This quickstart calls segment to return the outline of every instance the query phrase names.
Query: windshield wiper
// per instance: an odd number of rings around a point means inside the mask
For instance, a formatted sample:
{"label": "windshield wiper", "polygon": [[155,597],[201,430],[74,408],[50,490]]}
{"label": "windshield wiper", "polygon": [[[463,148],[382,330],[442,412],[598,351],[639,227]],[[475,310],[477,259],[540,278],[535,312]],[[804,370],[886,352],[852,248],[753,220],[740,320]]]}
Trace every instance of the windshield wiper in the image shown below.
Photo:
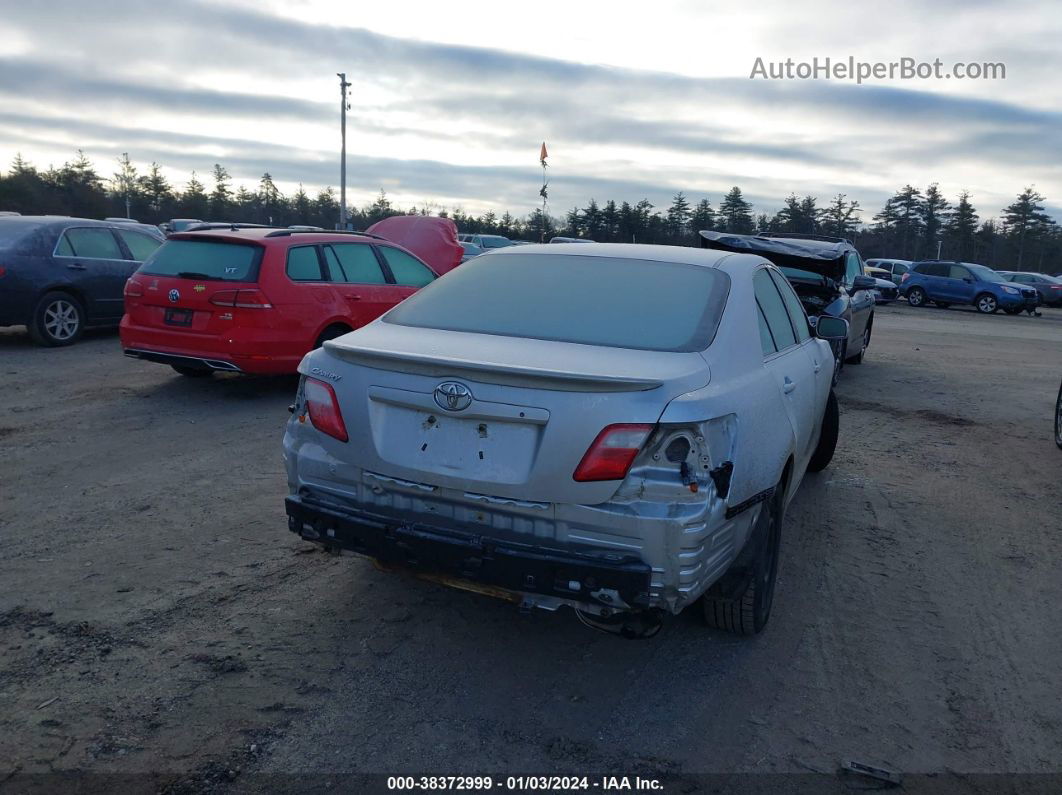
{"label": "windshield wiper", "polygon": [[188,271],[182,271],[175,274],[177,278],[182,278],[206,280],[220,280],[218,277],[198,272]]}

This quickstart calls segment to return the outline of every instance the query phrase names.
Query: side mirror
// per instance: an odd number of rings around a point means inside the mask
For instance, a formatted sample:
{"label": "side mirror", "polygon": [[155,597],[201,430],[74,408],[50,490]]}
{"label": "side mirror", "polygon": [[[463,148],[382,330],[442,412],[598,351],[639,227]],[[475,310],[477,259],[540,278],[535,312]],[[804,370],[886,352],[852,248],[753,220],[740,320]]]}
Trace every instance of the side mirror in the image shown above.
{"label": "side mirror", "polygon": [[820,315],[817,319],[815,326],[815,333],[818,338],[828,340],[844,340],[848,338],[849,324],[847,320],[840,318],[827,315]]}
{"label": "side mirror", "polygon": [[866,290],[874,289],[876,286],[876,281],[874,278],[864,275],[858,275],[854,277],[852,287],[853,291]]}

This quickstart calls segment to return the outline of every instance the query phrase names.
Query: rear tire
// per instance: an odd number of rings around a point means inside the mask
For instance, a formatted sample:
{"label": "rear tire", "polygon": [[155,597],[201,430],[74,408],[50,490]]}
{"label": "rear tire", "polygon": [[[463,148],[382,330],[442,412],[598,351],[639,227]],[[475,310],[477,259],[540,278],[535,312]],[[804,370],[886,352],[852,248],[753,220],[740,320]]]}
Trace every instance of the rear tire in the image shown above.
{"label": "rear tire", "polygon": [[29,330],[34,341],[38,344],[51,347],[66,346],[74,343],[82,336],[86,320],[85,311],[80,301],[67,292],[53,291],[42,296],[34,309]]}
{"label": "rear tire", "polygon": [[996,312],[998,308],[998,303],[995,297],[988,293],[984,293],[976,297],[974,304],[978,312],[986,314],[992,314]]}
{"label": "rear tire", "polygon": [[212,375],[212,370],[200,368],[175,365],[171,365],[172,369],[182,376],[194,378],[208,377]]}
{"label": "rear tire", "polygon": [[785,481],[784,476],[771,497],[764,503],[748,544],[757,544],[754,557],[745,564],[741,561],[744,551],[729,571],[701,597],[701,605],[704,619],[708,626],[727,631],[740,636],[750,636],[760,633],[767,624],[771,610],[777,573],[784,500],[783,490]]}
{"label": "rear tire", "polygon": [[839,406],[834,392],[831,388],[826,405],[821,425],[818,444],[810,459],[808,466],[808,472],[819,472],[826,468],[832,460],[834,454],[839,433]]}
{"label": "rear tire", "polygon": [[915,307],[921,307],[925,305],[926,301],[926,293],[921,287],[912,287],[908,292],[907,299],[910,306]]}
{"label": "rear tire", "polygon": [[324,342],[338,337],[350,332],[353,329],[343,326],[331,326],[323,331],[317,340],[314,346],[315,350],[323,346]]}

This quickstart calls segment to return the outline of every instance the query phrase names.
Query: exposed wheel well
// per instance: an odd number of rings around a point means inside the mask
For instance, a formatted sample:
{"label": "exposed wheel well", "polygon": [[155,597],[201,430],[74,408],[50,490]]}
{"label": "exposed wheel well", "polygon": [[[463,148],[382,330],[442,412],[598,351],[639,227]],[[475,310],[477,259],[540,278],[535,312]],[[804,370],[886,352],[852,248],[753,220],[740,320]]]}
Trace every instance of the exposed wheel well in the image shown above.
{"label": "exposed wheel well", "polygon": [[315,348],[320,347],[325,340],[332,339],[353,330],[349,324],[339,322],[335,322],[325,327],[319,334],[315,343]]}
{"label": "exposed wheel well", "polygon": [[60,284],[47,287],[39,291],[34,301],[33,307],[47,294],[53,292],[61,292],[69,294],[78,301],[87,316],[90,311],[89,305],[80,289],[68,284]]}

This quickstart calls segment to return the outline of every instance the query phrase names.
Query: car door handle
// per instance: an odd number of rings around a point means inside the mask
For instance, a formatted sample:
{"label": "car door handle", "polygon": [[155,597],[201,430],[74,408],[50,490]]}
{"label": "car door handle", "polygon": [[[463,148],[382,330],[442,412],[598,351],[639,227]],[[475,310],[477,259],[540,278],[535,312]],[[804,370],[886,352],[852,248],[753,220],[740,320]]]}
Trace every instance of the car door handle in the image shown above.
{"label": "car door handle", "polygon": [[796,383],[791,380],[788,376],[785,376],[783,384],[783,389],[784,393],[789,394],[793,392],[796,388]]}
{"label": "car door handle", "polygon": [[78,263],[67,264],[68,269],[77,270],[86,270],[86,266],[82,264]]}

